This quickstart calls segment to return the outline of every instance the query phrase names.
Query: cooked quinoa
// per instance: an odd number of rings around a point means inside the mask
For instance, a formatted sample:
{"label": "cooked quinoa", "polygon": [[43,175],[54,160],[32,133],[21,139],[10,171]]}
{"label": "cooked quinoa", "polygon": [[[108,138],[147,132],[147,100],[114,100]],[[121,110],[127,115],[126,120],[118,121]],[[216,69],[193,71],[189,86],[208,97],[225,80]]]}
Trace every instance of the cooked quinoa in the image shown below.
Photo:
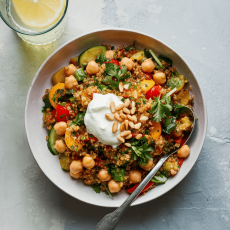
{"label": "cooked quinoa", "polygon": [[[101,191],[111,195],[122,190],[133,191],[135,185],[142,181],[147,174],[157,163],[162,155],[182,146],[191,131],[193,124],[188,114],[182,112],[185,105],[192,108],[193,102],[193,97],[188,91],[192,89],[191,85],[187,91],[184,86],[188,83],[188,79],[177,71],[170,59],[160,55],[157,60],[151,57],[151,52],[139,50],[133,45],[126,47],[121,46],[116,49],[110,45],[97,46],[104,47],[104,51],[95,56],[94,60],[82,65],[80,58],[75,57],[70,59],[70,64],[56,72],[52,78],[54,85],[51,89],[47,89],[43,98],[45,105],[43,109],[43,126],[47,128],[50,135],[46,137],[50,151],[59,156],[62,169],[69,172],[72,178],[83,180],[85,184],[91,186],[97,193]],[[116,95],[126,106],[117,112],[125,127],[123,131],[130,130],[131,134],[122,137],[120,145],[116,148],[99,142],[97,138],[88,132],[84,123],[84,118],[88,105],[93,99],[93,93]],[[165,183],[170,176],[174,176],[178,173],[184,159],[174,154],[168,158],[144,192],[160,184]],[[120,81],[110,73],[121,71]],[[127,119],[127,128],[124,124]]]}

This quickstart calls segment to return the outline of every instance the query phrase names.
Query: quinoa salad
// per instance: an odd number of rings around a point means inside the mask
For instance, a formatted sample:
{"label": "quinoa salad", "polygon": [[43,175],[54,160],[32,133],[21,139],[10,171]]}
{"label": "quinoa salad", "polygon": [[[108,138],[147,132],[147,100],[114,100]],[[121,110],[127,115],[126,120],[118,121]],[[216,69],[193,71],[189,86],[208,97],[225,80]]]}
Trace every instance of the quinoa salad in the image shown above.
{"label": "quinoa salad", "polygon": [[185,143],[194,125],[190,116],[186,111],[187,107],[192,109],[193,97],[190,93],[191,85],[185,89],[188,79],[174,67],[171,59],[162,55],[156,56],[152,50],[139,50],[134,41],[133,45],[116,47],[109,45],[103,45],[91,47],[84,51],[78,56],[71,58],[69,64],[52,75],[53,88],[46,90],[43,97],[44,105],[42,109],[43,115],[43,125],[48,131],[46,138],[49,150],[54,155],[58,155],[61,168],[70,174],[73,179],[82,180],[86,185],[91,186],[96,193],[104,192],[112,197],[117,193],[124,190],[131,194],[139,184],[156,164],[163,155],[169,153],[175,149],[180,149],[166,160],[161,168],[143,190],[142,194],[155,187],[165,183],[169,177],[175,176],[179,171],[184,159],[190,155],[190,148]]}

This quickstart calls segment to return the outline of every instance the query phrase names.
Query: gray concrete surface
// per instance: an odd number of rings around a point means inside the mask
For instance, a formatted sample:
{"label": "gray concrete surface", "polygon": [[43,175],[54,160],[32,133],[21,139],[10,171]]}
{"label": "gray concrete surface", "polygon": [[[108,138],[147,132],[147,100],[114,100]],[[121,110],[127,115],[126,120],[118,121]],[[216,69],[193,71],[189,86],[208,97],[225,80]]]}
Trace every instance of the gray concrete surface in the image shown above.
{"label": "gray concrete surface", "polygon": [[157,199],[146,204],[130,208],[120,221],[117,229],[149,230],[154,229],[185,230],[202,229],[207,230],[230,229],[230,184],[229,129],[230,97],[229,88],[230,80],[229,76],[230,26],[229,1],[201,0],[188,1],[176,0],[169,1],[165,0],[90,0],[78,1],[70,0],[70,6],[68,12],[68,22],[65,34],[53,45],[41,47],[33,47],[21,41],[13,31],[0,20],[0,119],[1,135],[0,144],[1,148],[0,175],[0,229],[9,230],[84,230],[92,229],[105,214],[114,210],[89,205],[76,200],[64,193],[53,185],[41,171],[34,159],[28,145],[24,125],[24,109],[27,92],[34,76],[39,67],[48,56],[59,46],[70,39],[84,32],[105,27],[124,27],[139,30],[150,34],[168,44],[178,52],[190,65],[197,77],[206,98],[209,122],[206,140],[202,151],[195,166],[183,181],[168,193]]}

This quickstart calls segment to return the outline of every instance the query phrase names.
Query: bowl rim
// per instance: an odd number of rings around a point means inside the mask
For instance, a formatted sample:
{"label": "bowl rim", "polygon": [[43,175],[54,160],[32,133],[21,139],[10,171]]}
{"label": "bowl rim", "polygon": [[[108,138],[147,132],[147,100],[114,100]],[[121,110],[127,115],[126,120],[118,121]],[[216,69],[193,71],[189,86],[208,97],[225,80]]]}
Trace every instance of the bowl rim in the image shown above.
{"label": "bowl rim", "polygon": [[196,158],[194,162],[190,167],[190,168],[177,183],[170,188],[168,189],[166,188],[164,192],[151,199],[144,201],[140,203],[132,203],[131,206],[134,206],[146,203],[151,201],[163,195],[172,189],[177,185],[186,177],[193,167],[197,160],[200,154],[203,147],[206,136],[207,130],[208,117],[207,114],[207,108],[204,96],[197,79],[194,74],[190,67],[181,55],[180,55],[172,49],[169,45],[150,35],[136,30],[129,29],[123,28],[118,28],[113,27],[109,28],[105,28],[94,30],[87,32],[75,37],[72,39],[66,42],[46,58],[46,59],[37,71],[28,91],[26,100],[25,109],[25,127],[27,140],[31,151],[33,156],[42,172],[45,174],[48,179],[60,189],[67,194],[76,199],[85,203],[97,206],[109,208],[116,208],[119,206],[109,206],[99,205],[92,203],[86,201],[88,200],[82,200],[70,194],[66,191],[62,189],[59,185],[52,181],[47,174],[43,171],[42,167],[38,162],[35,155],[34,154],[30,145],[30,137],[28,136],[28,132],[29,128],[27,122],[27,112],[29,104],[29,97],[33,86],[39,74],[46,62],[62,48],[75,40],[79,39],[81,37],[98,32],[107,31],[120,31],[137,33],[154,39],[163,45],[170,49],[180,57],[193,75],[201,93],[201,98],[203,102],[204,108],[204,133],[201,140],[201,145],[198,151],[199,153]]}

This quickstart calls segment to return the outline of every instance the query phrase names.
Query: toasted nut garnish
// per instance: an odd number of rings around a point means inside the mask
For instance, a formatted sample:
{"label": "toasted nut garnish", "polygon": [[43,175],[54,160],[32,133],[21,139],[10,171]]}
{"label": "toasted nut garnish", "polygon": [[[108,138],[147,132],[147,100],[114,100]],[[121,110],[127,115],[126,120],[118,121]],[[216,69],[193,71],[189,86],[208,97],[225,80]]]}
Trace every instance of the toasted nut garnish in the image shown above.
{"label": "toasted nut garnish", "polygon": [[106,113],[105,116],[108,120],[113,121],[114,120],[114,116],[112,114],[108,113]]}
{"label": "toasted nut garnish", "polygon": [[132,103],[131,107],[134,108],[135,106],[135,101],[132,101]]}
{"label": "toasted nut garnish", "polygon": [[123,143],[125,142],[125,139],[119,135],[118,137],[117,135],[117,139]]}
{"label": "toasted nut garnish", "polygon": [[140,119],[140,121],[147,121],[149,118],[146,116],[142,116]]}
{"label": "toasted nut garnish", "polygon": [[110,108],[112,113],[115,113],[116,109],[115,102],[114,101],[110,101]]}
{"label": "toasted nut garnish", "polygon": [[130,100],[128,99],[126,99],[124,105],[126,106],[124,107],[129,107],[130,103]]}
{"label": "toasted nut garnish", "polygon": [[114,116],[117,121],[122,121],[122,120],[117,112],[116,114],[115,112]]}
{"label": "toasted nut garnish", "polygon": [[133,107],[131,110],[131,114],[134,114],[136,110],[136,107]]}
{"label": "toasted nut garnish", "polygon": [[133,119],[131,115],[127,115],[127,118],[131,121],[133,121]]}
{"label": "toasted nut garnish", "polygon": [[124,89],[128,90],[129,86],[129,84],[125,84],[124,87]]}
{"label": "toasted nut garnish", "polygon": [[124,108],[124,104],[120,104],[116,107],[116,111],[122,110]]}
{"label": "toasted nut garnish", "polygon": [[136,127],[135,126],[133,122],[129,121],[129,126],[132,128]]}
{"label": "toasted nut garnish", "polygon": [[141,127],[141,123],[137,123],[135,126],[135,129],[139,129]]}
{"label": "toasted nut garnish", "polygon": [[125,114],[121,113],[120,116],[122,119],[126,119],[127,117]]}
{"label": "toasted nut garnish", "polygon": [[138,140],[142,138],[142,134],[138,134],[135,138]]}
{"label": "toasted nut garnish", "polygon": [[120,127],[120,131],[123,132],[125,129],[125,123],[123,123],[125,122],[121,123]]}
{"label": "toasted nut garnish", "polygon": [[125,129],[128,130],[129,122],[128,120],[125,120],[124,124],[125,122]]}
{"label": "toasted nut garnish", "polygon": [[129,139],[132,138],[132,134],[129,134],[129,135],[125,137],[125,139]]}
{"label": "toasted nut garnish", "polygon": [[113,124],[112,128],[112,132],[115,133],[117,132],[118,126],[118,122],[116,120]]}
{"label": "toasted nut garnish", "polygon": [[131,145],[132,144],[128,143],[123,144],[128,147],[131,147]]}
{"label": "toasted nut garnish", "polygon": [[128,135],[131,134],[131,131],[125,131],[121,133],[120,136],[123,137]]}
{"label": "toasted nut garnish", "polygon": [[137,121],[137,118],[134,114],[132,117],[134,123],[138,122]]}
{"label": "toasted nut garnish", "polygon": [[119,82],[119,88],[120,92],[123,92],[124,86],[122,82]]}
{"label": "toasted nut garnish", "polygon": [[129,114],[130,114],[130,110],[125,107],[124,106],[123,111],[124,113]]}

